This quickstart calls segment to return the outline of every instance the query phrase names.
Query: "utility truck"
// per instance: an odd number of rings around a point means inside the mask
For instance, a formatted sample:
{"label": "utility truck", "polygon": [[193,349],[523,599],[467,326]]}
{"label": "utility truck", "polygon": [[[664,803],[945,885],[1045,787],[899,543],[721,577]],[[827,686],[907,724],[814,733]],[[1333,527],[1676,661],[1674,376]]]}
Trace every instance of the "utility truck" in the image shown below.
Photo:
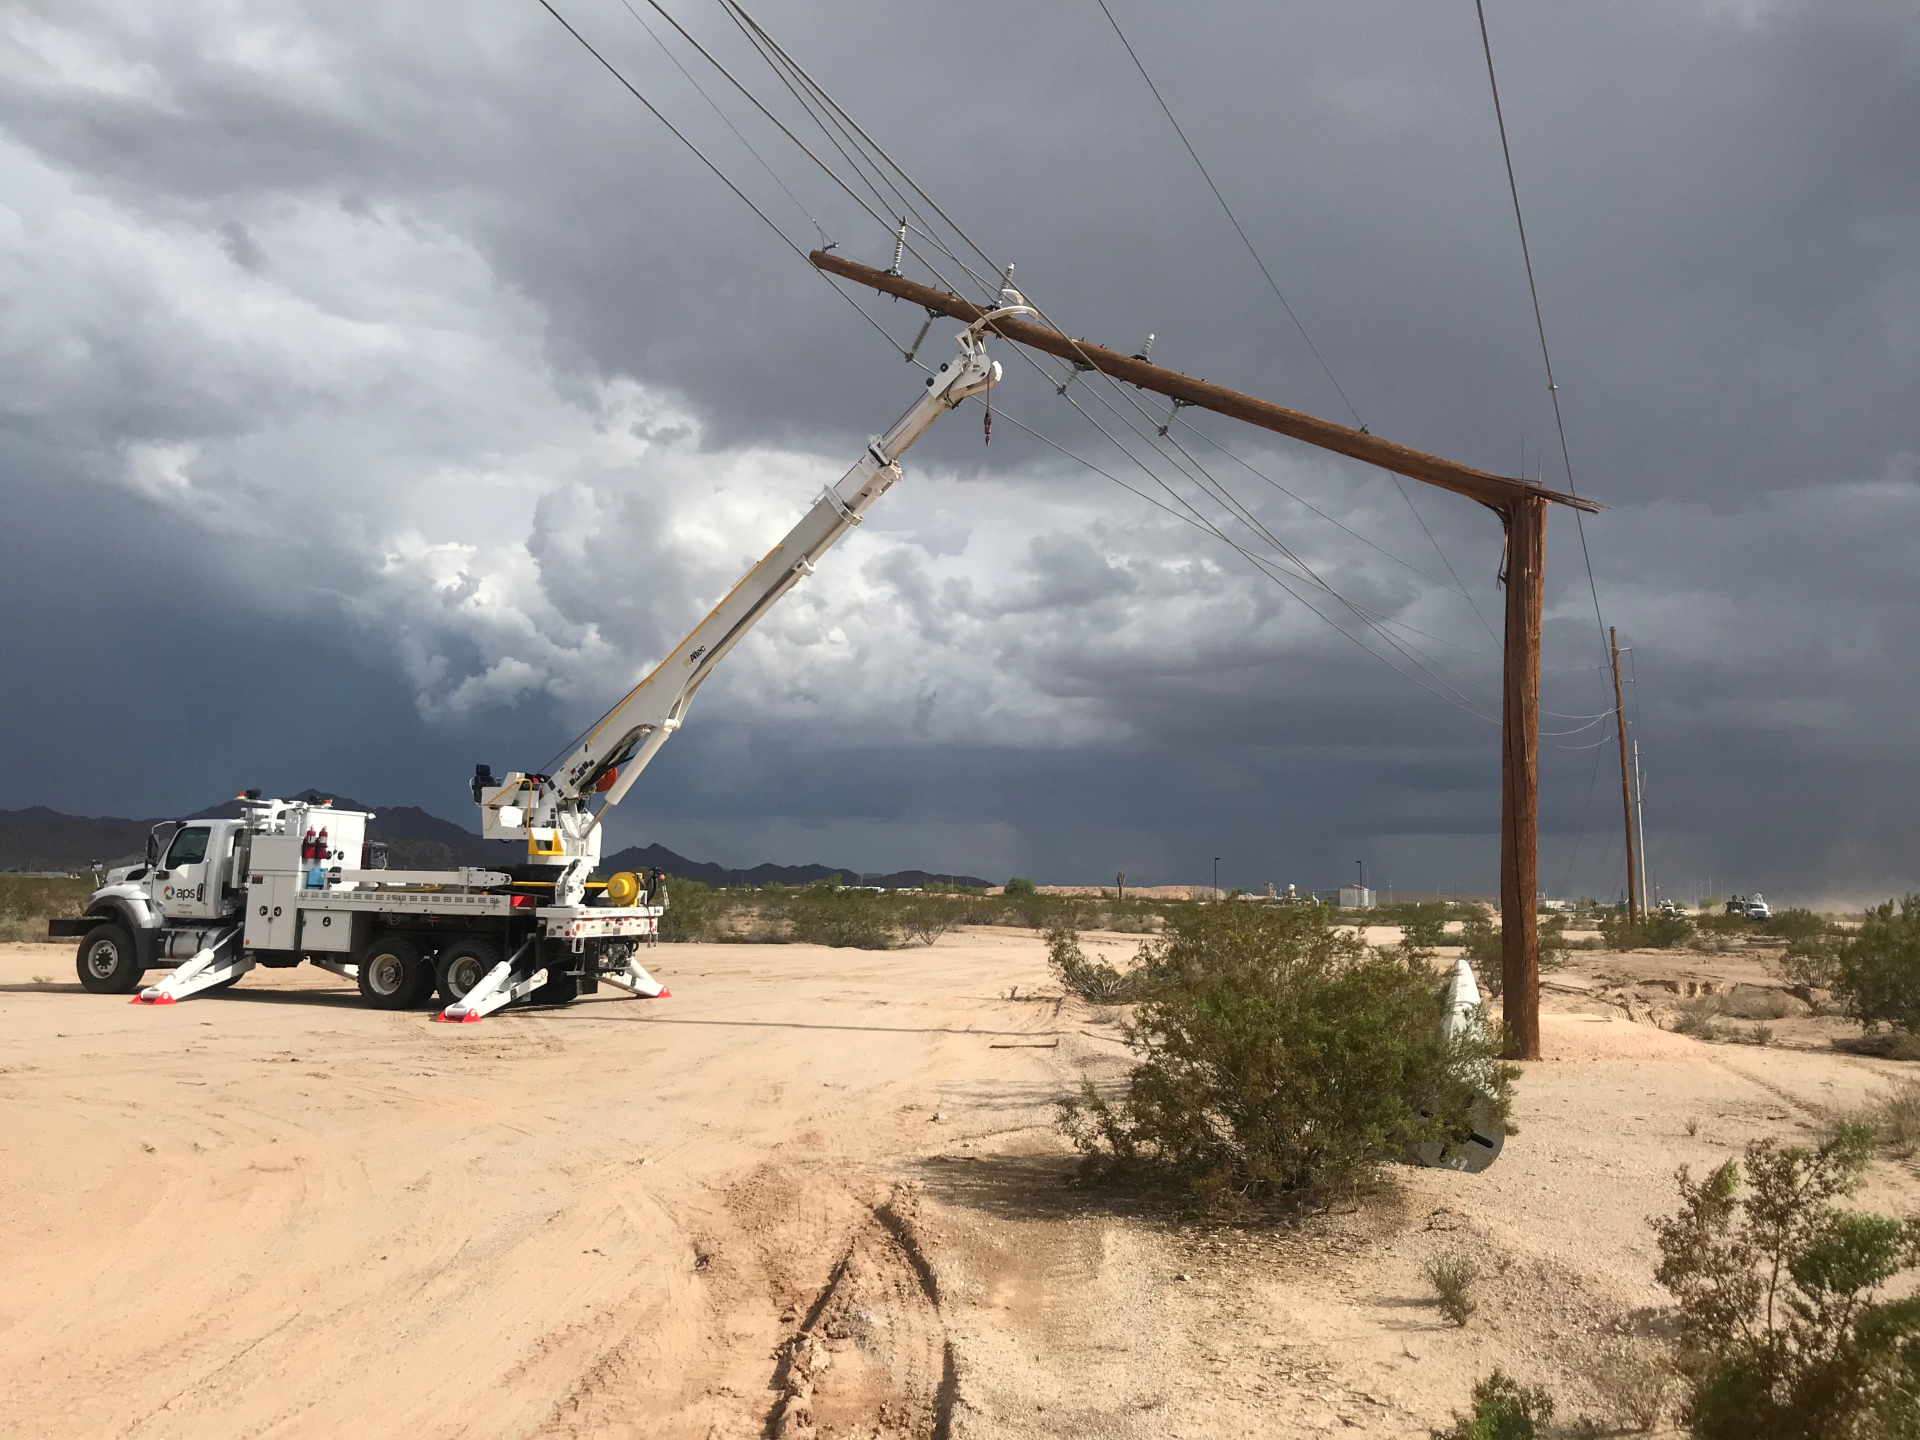
{"label": "utility truck", "polygon": [[[368,1004],[389,1010],[421,1006],[437,990],[446,1020],[476,1020],[514,1001],[564,1003],[606,981],[643,998],[668,994],[640,963],[639,950],[655,941],[666,898],[658,872],[589,879],[600,861],[604,819],[684,720],[693,698],[713,669],[901,476],[900,458],[937,418],[1000,381],[1002,368],[985,353],[983,335],[996,319],[1036,313],[1009,287],[998,305],[957,334],[955,354],[927,377],[921,395],[885,434],[871,437],[861,457],[663,661],[593,726],[551,773],[477,767],[471,786],[485,838],[512,841],[514,862],[499,869],[403,872],[380,868],[366,839],[367,813],[244,794],[239,818],[184,822],[166,842],[150,835],[147,864],[108,876],[79,919],[52,921],[51,936],[79,936],[78,978],[92,992],[135,993],[135,1003],[167,1004],[234,983],[252,967],[313,964],[355,981]],[[146,970],[180,962],[155,986],[140,988]]]}

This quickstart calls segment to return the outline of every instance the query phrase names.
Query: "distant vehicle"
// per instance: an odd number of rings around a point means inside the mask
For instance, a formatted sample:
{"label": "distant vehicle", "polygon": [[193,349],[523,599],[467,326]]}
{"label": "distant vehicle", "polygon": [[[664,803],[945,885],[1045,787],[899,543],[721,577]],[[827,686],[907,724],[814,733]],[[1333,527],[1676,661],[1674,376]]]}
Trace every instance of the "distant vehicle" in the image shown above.
{"label": "distant vehicle", "polygon": [[1763,896],[1756,892],[1750,896],[1735,895],[1726,904],[1725,913],[1730,916],[1737,916],[1756,921],[1764,921],[1771,918],[1771,909]]}
{"label": "distant vehicle", "polygon": [[1658,910],[1660,914],[1675,917],[1683,917],[1687,912],[1685,906],[1676,900],[1668,899],[1659,903]]}

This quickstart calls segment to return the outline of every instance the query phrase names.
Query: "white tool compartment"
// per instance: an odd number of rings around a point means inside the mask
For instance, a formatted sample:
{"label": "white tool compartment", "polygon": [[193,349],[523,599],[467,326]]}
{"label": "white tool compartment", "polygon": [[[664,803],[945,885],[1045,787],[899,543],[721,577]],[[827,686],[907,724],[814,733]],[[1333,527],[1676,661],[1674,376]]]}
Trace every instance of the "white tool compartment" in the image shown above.
{"label": "white tool compartment", "polygon": [[[353,917],[351,911],[312,907],[302,907],[298,946],[301,950],[309,952],[347,952],[352,949]],[[324,893],[309,891],[308,894]]]}
{"label": "white tool compartment", "polygon": [[[249,950],[292,950],[297,945],[299,877],[293,871],[269,872],[255,869],[250,876],[244,943]],[[281,837],[255,837],[254,860],[258,865],[261,844]]]}

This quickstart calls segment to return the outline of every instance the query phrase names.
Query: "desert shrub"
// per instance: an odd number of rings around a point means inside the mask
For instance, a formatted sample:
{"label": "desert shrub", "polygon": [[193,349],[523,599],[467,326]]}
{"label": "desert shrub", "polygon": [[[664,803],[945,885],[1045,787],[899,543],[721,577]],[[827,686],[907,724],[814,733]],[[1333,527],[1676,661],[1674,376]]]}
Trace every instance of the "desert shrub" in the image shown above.
{"label": "desert shrub", "polygon": [[1501,930],[1482,907],[1474,906],[1463,919],[1461,937],[1464,956],[1473,968],[1482,993],[1489,998],[1499,998],[1503,988],[1503,946]]}
{"label": "desert shrub", "polygon": [[1722,1003],[1718,996],[1702,996],[1685,1000],[1676,1005],[1673,1029],[1677,1032],[1705,1040],[1719,1039],[1718,1020],[1722,1013]]}
{"label": "desert shrub", "polygon": [[1448,917],[1448,907],[1443,903],[1413,904],[1402,907],[1399,922],[1402,932],[1402,945],[1410,950],[1419,950],[1430,953],[1445,943],[1445,927]]}
{"label": "desert shrub", "polygon": [[1036,884],[1030,879],[1015,876],[1009,879],[1004,888],[1003,893],[1008,896],[1031,895],[1036,893]]}
{"label": "desert shrub", "polygon": [[1786,940],[1786,949],[1774,967],[1789,984],[1807,988],[1832,989],[1836,978],[1839,947],[1845,934],[1823,918],[1806,909],[1787,909],[1777,914],[1760,927],[1767,933]]}
{"label": "desert shrub", "polygon": [[695,880],[667,876],[664,892],[665,913],[659,921],[659,937],[666,942],[686,942],[716,939],[714,932],[720,908],[712,887]]}
{"label": "desert shrub", "polygon": [[923,945],[930,945],[960,925],[963,911],[956,902],[934,895],[907,896],[894,908],[894,920],[900,932],[907,938]]}
{"label": "desert shrub", "polygon": [[1771,1026],[1764,1024],[1755,1024],[1745,1037],[1748,1043],[1758,1046],[1766,1046],[1772,1043],[1775,1032]]}
{"label": "desert shrub", "polygon": [[56,917],[81,916],[94,887],[93,878],[37,877],[0,875],[0,941],[46,941],[46,920]]}
{"label": "desert shrub", "polygon": [[1453,1426],[1445,1430],[1430,1430],[1431,1440],[1539,1440],[1554,1414],[1554,1403],[1544,1388],[1523,1386],[1496,1368],[1490,1375],[1474,1384],[1471,1394],[1471,1412],[1464,1416],[1455,1411]]}
{"label": "desert shrub", "polygon": [[1441,1040],[1442,997],[1432,974],[1334,929],[1324,906],[1190,906],[1169,915],[1166,935],[1143,946],[1137,976],[1144,997],[1124,1031],[1137,1060],[1120,1095],[1109,1101],[1084,1082],[1081,1097],[1062,1103],[1062,1127],[1085,1154],[1084,1174],[1161,1186],[1190,1202],[1211,1208],[1314,1205],[1347,1194],[1414,1143],[1464,1139],[1477,1093],[1484,1087],[1505,1117],[1515,1070],[1496,1061],[1491,1040],[1483,1035]]}
{"label": "desert shrub", "polygon": [[1470,1294],[1471,1288],[1483,1275],[1478,1263],[1468,1255],[1458,1252],[1448,1252],[1428,1258],[1425,1268],[1426,1278],[1436,1293],[1438,1306],[1447,1319],[1457,1326],[1463,1327],[1478,1307]]}
{"label": "desert shrub", "polygon": [[1728,915],[1724,910],[1724,902],[1715,900],[1703,904],[1701,911],[1691,919],[1697,931],[1728,937],[1749,935],[1755,928],[1752,921],[1742,914]]}
{"label": "desert shrub", "polygon": [[1920,1034],[1920,894],[1908,894],[1897,906],[1891,900],[1868,912],[1859,929],[1838,943],[1832,987],[1847,1015],[1870,1027],[1884,1023],[1911,1034]]}
{"label": "desert shrub", "polygon": [[1774,913],[1757,927],[1761,933],[1790,942],[1824,936],[1830,929],[1828,922],[1810,909],[1799,907],[1789,907]]}
{"label": "desert shrub", "polygon": [[1595,1390],[1622,1422],[1643,1433],[1654,1429],[1666,1411],[1679,1379],[1668,1349],[1652,1340],[1623,1336],[1600,1347],[1589,1362],[1586,1373]]}
{"label": "desert shrub", "polygon": [[796,941],[840,948],[887,949],[899,943],[887,898],[868,891],[843,888],[833,884],[817,882],[782,896],[782,909]]}
{"label": "desert shrub", "polygon": [[1570,957],[1571,946],[1566,936],[1568,917],[1564,914],[1554,914],[1539,926],[1538,945],[1540,967],[1544,970],[1555,970],[1565,967]]}
{"label": "desert shrub", "polygon": [[1873,1134],[1867,1127],[1849,1125],[1816,1150],[1752,1141],[1743,1156],[1748,1193],[1741,1198],[1742,1166],[1728,1160],[1696,1184],[1684,1166],[1678,1173],[1681,1210],[1653,1223],[1661,1258],[1657,1278],[1678,1302],[1683,1368],[1691,1387],[1682,1414],[1696,1440],[1740,1440],[1761,1435],[1817,1440],[1920,1434],[1920,1299],[1880,1300],[1880,1289],[1920,1263],[1920,1221],[1901,1222],[1869,1213],[1841,1210],[1834,1202],[1857,1191],[1874,1148]]}
{"label": "desert shrub", "polygon": [[1800,1013],[1800,1005],[1792,997],[1777,989],[1742,986],[1729,992],[1718,1000],[1720,1013],[1735,1018],[1750,1020],[1776,1020]]}
{"label": "desert shrub", "polygon": [[1909,1158],[1920,1150],[1920,1081],[1908,1079],[1897,1082],[1891,1089],[1869,1100],[1866,1106],[1853,1117],[1853,1123],[1869,1126],[1873,1130],[1879,1148],[1898,1158]]}
{"label": "desert shrub", "polygon": [[1069,924],[1060,924],[1045,930],[1050,969],[1068,992],[1088,1001],[1104,1004],[1118,1004],[1136,999],[1141,992],[1145,967],[1124,973],[1103,961],[1088,959],[1079,945],[1078,931]]}
{"label": "desert shrub", "polygon": [[1617,912],[1603,916],[1600,921],[1601,935],[1607,949],[1623,951],[1646,948],[1655,949],[1669,949],[1687,942],[1694,932],[1694,921],[1687,916],[1655,911],[1637,924],[1630,922],[1624,914]]}
{"label": "desert shrub", "polygon": [[1645,917],[1641,927],[1643,943],[1647,948],[1668,949],[1684,944],[1693,932],[1693,921],[1685,915],[1657,911]]}

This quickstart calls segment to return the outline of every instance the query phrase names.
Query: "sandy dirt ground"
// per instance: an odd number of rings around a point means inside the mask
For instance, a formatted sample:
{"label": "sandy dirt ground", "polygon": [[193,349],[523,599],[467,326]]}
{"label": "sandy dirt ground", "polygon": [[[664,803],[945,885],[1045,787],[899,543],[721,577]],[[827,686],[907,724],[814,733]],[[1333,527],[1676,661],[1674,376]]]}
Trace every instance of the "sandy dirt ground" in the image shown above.
{"label": "sandy dirt ground", "polygon": [[[1842,1026],[1779,994],[1749,957],[1585,953],[1548,980],[1547,1059],[1525,1068],[1515,1138],[1484,1177],[1401,1169],[1369,1204],[1282,1230],[1187,1227],[1075,1188],[1051,1104],[1079,1081],[1122,1073],[1113,1014],[1058,999],[1033,936],[986,929],[884,954],[787,945],[670,946],[653,953],[671,1000],[603,996],[463,1027],[363,1009],[351,987],[312,969],[251,973],[232,991],[157,1010],[80,990],[68,946],[0,946],[0,1434],[25,1436],[1202,1437],[1344,1433],[1425,1436],[1493,1365],[1554,1388],[1564,1416],[1607,1413],[1584,1373],[1597,1336],[1648,1325],[1661,1304],[1647,1215],[1672,1209],[1675,1166],[1708,1167],[1762,1134],[1803,1140],[1913,1067],[1834,1050]],[[1778,1011],[1771,1044],[1709,1043],[1666,1029],[1691,989]],[[1440,1319],[1421,1270],[1443,1248],[1481,1256],[1480,1312],[1461,1330]],[[1920,1210],[1920,1180],[1882,1162],[1866,1200],[1896,1213]]]}

